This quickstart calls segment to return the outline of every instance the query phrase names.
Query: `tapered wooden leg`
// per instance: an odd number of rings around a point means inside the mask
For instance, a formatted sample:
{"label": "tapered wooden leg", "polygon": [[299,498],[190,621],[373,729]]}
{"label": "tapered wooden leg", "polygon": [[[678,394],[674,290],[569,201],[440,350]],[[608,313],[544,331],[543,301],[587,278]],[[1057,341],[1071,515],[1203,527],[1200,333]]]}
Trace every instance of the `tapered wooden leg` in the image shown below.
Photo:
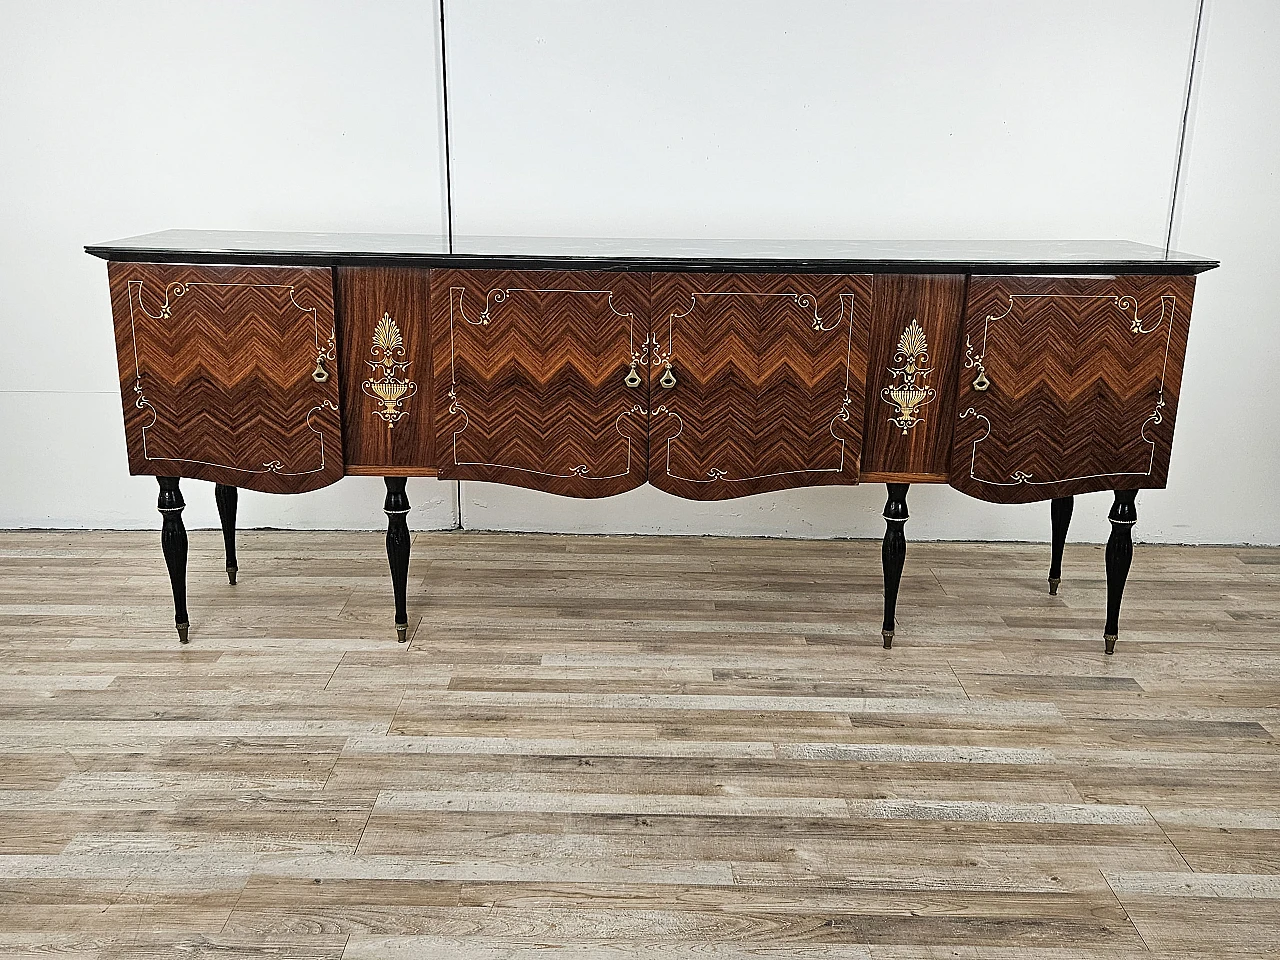
{"label": "tapered wooden leg", "polygon": [[906,553],[905,523],[909,518],[906,500],[909,484],[887,484],[888,497],[883,514],[887,526],[882,546],[882,563],[884,582],[884,615],[882,629],[883,645],[885,649],[891,649],[895,628],[896,601]]}
{"label": "tapered wooden leg", "polygon": [[406,517],[411,507],[406,494],[406,478],[384,477],[387,490],[384,506],[388,519],[386,543],[393,587],[395,608],[395,624],[398,642],[407,642],[407,580],[410,552],[410,537]]}
{"label": "tapered wooden leg", "polygon": [[1118,635],[1118,621],[1122,598],[1132,558],[1132,529],[1137,519],[1135,499],[1137,490],[1117,491],[1109,516],[1113,528],[1106,547],[1105,558],[1107,581],[1107,616],[1104,631],[1104,648],[1107,655],[1113,654]]}
{"label": "tapered wooden leg", "polygon": [[1049,595],[1056,595],[1061,581],[1061,564],[1067,535],[1073,511],[1074,497],[1054,498],[1051,503],[1051,516],[1052,532],[1051,563],[1048,577]]}
{"label": "tapered wooden leg", "polygon": [[186,569],[188,549],[188,539],[181,515],[185,505],[179,486],[179,477],[158,477],[159,488],[158,509],[162,515],[161,547],[170,577],[175,609],[175,623],[180,642],[188,643],[189,622],[186,601]]}
{"label": "tapered wooden leg", "polygon": [[238,500],[238,489],[233,486],[215,484],[215,499],[220,517],[224,541],[226,558],[226,571],[230,585],[236,585],[238,568],[235,543],[236,516]]}

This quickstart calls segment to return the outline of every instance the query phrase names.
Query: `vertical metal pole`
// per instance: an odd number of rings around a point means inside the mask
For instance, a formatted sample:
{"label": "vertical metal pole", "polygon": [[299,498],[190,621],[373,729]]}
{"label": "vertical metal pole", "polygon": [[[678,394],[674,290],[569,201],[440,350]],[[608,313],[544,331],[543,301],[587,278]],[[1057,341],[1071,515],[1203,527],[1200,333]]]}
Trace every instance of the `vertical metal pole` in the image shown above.
{"label": "vertical metal pole", "polygon": [[445,8],[446,0],[439,0],[441,56],[441,74],[443,105],[443,127],[445,162],[447,230],[448,234],[448,251],[451,255],[454,251],[454,244],[451,175],[451,158],[447,64],[447,38],[445,20]]}
{"label": "vertical metal pole", "polygon": [[1184,106],[1180,130],[1166,236],[1165,251],[1166,259],[1171,251],[1176,212],[1176,207],[1182,172],[1190,109],[1194,87],[1195,73],[1205,7],[1205,0],[1200,0],[1197,11],[1191,56],[1184,99]]}

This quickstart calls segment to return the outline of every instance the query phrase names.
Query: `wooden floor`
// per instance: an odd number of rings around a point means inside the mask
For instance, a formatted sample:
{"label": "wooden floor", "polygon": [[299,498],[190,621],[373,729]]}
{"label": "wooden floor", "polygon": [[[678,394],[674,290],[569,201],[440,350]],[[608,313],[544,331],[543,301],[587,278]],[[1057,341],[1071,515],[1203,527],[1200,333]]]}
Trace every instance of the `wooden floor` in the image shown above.
{"label": "wooden floor", "polygon": [[926,958],[1280,957],[1280,549],[1136,548],[1116,657],[1101,654],[1105,588],[1101,547],[1069,545],[1060,597],[1046,595],[1047,546],[910,544],[894,651],[879,647],[879,543],[418,533],[410,578],[411,644],[394,643],[385,556],[379,533],[242,533],[239,585],[226,584],[217,533],[192,533],[190,646],[177,645],[157,533],[0,533],[0,957],[369,958],[476,960]]}

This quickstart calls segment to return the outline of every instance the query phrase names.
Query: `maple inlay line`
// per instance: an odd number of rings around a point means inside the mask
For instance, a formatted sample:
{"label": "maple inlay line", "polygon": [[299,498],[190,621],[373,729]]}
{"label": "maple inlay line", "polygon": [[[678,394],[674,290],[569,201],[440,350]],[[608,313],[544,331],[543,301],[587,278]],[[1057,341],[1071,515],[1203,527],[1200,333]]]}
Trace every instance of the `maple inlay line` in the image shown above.
{"label": "maple inlay line", "polygon": [[996,486],[1047,485],[1109,477],[1150,476],[1155,466],[1157,443],[1147,436],[1147,428],[1163,423],[1165,406],[1164,385],[1176,311],[1176,296],[1160,295],[1160,316],[1156,323],[1148,329],[1138,316],[1137,298],[1127,295],[1094,295],[1047,293],[1031,294],[1009,294],[1007,307],[1003,313],[987,315],[984,320],[981,352],[975,355],[972,344],[966,339],[966,368],[977,368],[978,376],[973,385],[975,391],[983,393],[988,389],[986,365],[989,332],[993,324],[1012,315],[1017,300],[1058,298],[1062,299],[1109,300],[1122,312],[1129,316],[1129,331],[1135,335],[1149,335],[1164,327],[1166,336],[1158,388],[1152,412],[1139,426],[1140,439],[1150,445],[1150,458],[1145,470],[1115,471],[1043,479],[1026,470],[1014,469],[1006,480],[977,476],[978,445],[992,436],[993,426],[991,419],[976,404],[961,411],[957,418],[962,421],[972,417],[984,422],[985,432],[973,442],[970,455],[969,476],[977,482]]}
{"label": "maple inlay line", "polygon": [[[630,476],[633,469],[632,438],[622,431],[622,420],[635,416],[648,416],[649,411],[641,405],[632,404],[620,410],[614,420],[614,430],[625,445],[624,468],[615,473],[601,474],[592,464],[580,463],[565,472],[543,470],[527,465],[479,460],[459,459],[458,440],[471,424],[471,417],[459,393],[456,366],[456,342],[454,334],[455,298],[456,293],[457,315],[470,326],[488,326],[493,319],[493,307],[507,302],[512,294],[563,294],[604,296],[609,310],[614,317],[627,319],[631,370],[637,361],[633,313],[620,311],[614,306],[612,290],[546,288],[491,288],[486,295],[484,310],[475,321],[466,315],[463,305],[466,287],[449,287],[450,360],[451,382],[448,412],[463,419],[462,426],[452,433],[453,465],[503,468],[555,479],[586,478],[596,480],[610,480]],[[643,348],[648,351],[648,335]]]}
{"label": "maple inlay line", "polygon": [[141,297],[145,281],[129,280],[127,287],[136,376],[134,388],[136,408],[150,410],[153,419],[140,427],[142,453],[144,459],[218,467],[248,474],[272,473],[287,477],[321,473],[326,469],[325,434],[312,423],[312,415],[327,409],[336,413],[339,408],[331,401],[325,398],[305,412],[304,423],[316,436],[318,465],[310,469],[286,469],[286,464],[278,458],[265,459],[259,466],[251,467],[193,458],[152,456],[148,450],[148,433],[161,420],[161,414],[146,396],[137,348],[137,320],[134,313],[135,303],[139,312],[151,321],[172,320],[175,302],[196,287],[280,289],[288,292],[290,303],[302,313],[310,316],[315,344],[316,367],[310,376],[316,383],[323,384],[328,380],[328,374],[323,371],[322,361],[336,359],[336,331],[332,327],[322,347],[317,307],[303,307],[296,299],[296,286],[291,284],[240,283],[205,281],[179,281],[166,284],[164,302],[156,315],[148,311]]}
{"label": "maple inlay line", "polygon": [[853,399],[849,388],[852,364],[854,293],[838,293],[840,311],[834,323],[828,327],[818,311],[817,298],[807,293],[729,290],[725,291],[695,291],[690,294],[690,305],[688,310],[671,312],[668,316],[668,347],[665,355],[659,355],[655,362],[664,364],[670,373],[677,355],[676,321],[691,317],[698,306],[698,298],[731,297],[783,298],[799,309],[813,315],[809,323],[814,332],[823,333],[835,331],[843,324],[847,325],[844,393],[839,407],[829,422],[828,431],[836,445],[837,461],[834,466],[807,465],[786,470],[736,476],[722,466],[712,466],[704,477],[685,476],[672,469],[672,456],[675,443],[684,434],[685,422],[678,411],[679,403],[678,397],[653,409],[654,416],[664,413],[676,421],[677,432],[666,440],[666,473],[670,478],[696,484],[712,484],[720,482],[748,482],[803,474],[842,473],[845,469],[846,441],[835,432],[837,422],[848,422]]}
{"label": "maple inlay line", "polygon": [[[578,253],[537,256],[537,244],[479,241],[466,253],[431,251],[418,239],[400,237],[379,253],[363,238],[295,239],[298,249],[263,249],[249,238],[177,232],[89,250],[108,259],[129,469],[158,476],[162,550],[169,568],[178,640],[190,641],[181,477],[212,481],[226,548],[226,575],[234,584],[236,487],[297,494],[351,475],[383,477],[396,639],[409,640],[409,476],[508,484],[570,497],[609,498],[648,483],[669,494],[706,502],[817,486],[885,483],[881,642],[890,649],[907,553],[908,489],[915,483],[944,483],[979,499],[1002,503],[1052,499],[1049,591],[1063,586],[1059,566],[1075,493],[1112,490],[1103,654],[1116,651],[1121,597],[1131,562],[1137,491],[1166,485],[1196,276],[1215,262],[1132,244],[1017,244],[917,249],[856,244],[770,245],[775,254],[743,256],[737,244],[708,259],[659,242],[601,246],[565,240]],[[144,283],[168,291],[162,312],[182,321],[152,320],[138,310]],[[697,617],[649,623],[654,634],[671,637],[697,632]],[[528,624],[545,634],[565,631],[558,610],[550,609]],[[847,631],[815,624],[811,639],[835,639]],[[259,249],[270,266],[235,266]]]}

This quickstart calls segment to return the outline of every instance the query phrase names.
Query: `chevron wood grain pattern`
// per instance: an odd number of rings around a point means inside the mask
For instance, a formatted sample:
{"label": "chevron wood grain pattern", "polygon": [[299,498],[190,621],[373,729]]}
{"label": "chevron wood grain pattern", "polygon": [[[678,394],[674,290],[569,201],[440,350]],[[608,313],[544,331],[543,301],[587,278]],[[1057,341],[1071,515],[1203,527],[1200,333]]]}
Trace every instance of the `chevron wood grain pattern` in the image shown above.
{"label": "chevron wood grain pattern", "polygon": [[0,543],[0,956],[137,960],[162,957],[455,958],[462,960],[829,960],[1203,960],[1280,956],[1280,713],[1280,549],[1140,546],[1127,593],[1126,657],[1104,659],[1093,644],[1105,592],[1101,545],[1068,544],[1060,596],[1043,591],[1044,545],[915,543],[900,618],[913,620],[889,652],[877,643],[880,542],[421,533],[415,537],[411,643],[386,640],[385,558],[381,533],[241,533],[239,584],[227,585],[218,530],[191,531],[190,590],[202,617],[187,648],[172,643],[166,569],[148,532],[4,532]]}
{"label": "chevron wood grain pattern", "polygon": [[[429,271],[417,268],[342,267],[335,270],[342,374],[342,411],[347,472],[383,475],[435,475],[435,428],[433,417]],[[406,396],[392,403],[389,410],[371,385],[384,377],[384,359],[407,366],[391,369],[395,380],[405,381]],[[400,340],[389,356],[374,339],[384,315],[389,317]]]}
{"label": "chevron wood grain pattern", "polygon": [[991,386],[985,393],[974,389],[978,366],[961,368],[951,467],[951,484],[963,492],[991,502],[1025,502],[1100,490],[1163,487],[1166,482],[1195,282],[1194,277],[1132,277],[1106,278],[973,278],[969,285],[964,326],[968,359],[979,357]]}
{"label": "chevron wood grain pattern", "polygon": [[869,276],[710,274],[656,274],[652,276],[653,329],[661,360],[669,354],[676,385],[668,390],[660,385],[666,363],[649,363],[651,406],[649,481],[662,490],[691,499],[716,500],[810,485],[856,483],[859,471],[872,282]]}
{"label": "chevron wood grain pattern", "polygon": [[647,334],[648,276],[631,274],[433,270],[431,284],[438,474],[443,479],[489,480],[578,497],[609,496],[643,484],[647,474],[647,382],[629,388],[625,382],[633,356],[639,357]]}
{"label": "chevron wood grain pattern", "polygon": [[[110,263],[109,274],[130,473],[192,477],[266,492],[295,493],[326,486],[343,476],[343,460],[331,271],[324,268],[202,266]],[[327,382],[317,384],[312,375],[320,352],[326,352]]]}
{"label": "chevron wood grain pattern", "polygon": [[[945,482],[949,466],[956,391],[955,386],[966,277],[949,275],[904,275],[884,274],[875,276],[870,336],[868,378],[861,469],[863,482],[887,480],[889,476],[913,475],[913,481]],[[925,336],[928,349],[918,383],[934,391],[930,400],[918,409],[917,417],[906,430],[895,419],[901,420],[900,409],[886,398],[885,391],[904,380],[892,372],[903,367],[907,359],[898,353],[903,334],[913,322],[918,323]]]}

